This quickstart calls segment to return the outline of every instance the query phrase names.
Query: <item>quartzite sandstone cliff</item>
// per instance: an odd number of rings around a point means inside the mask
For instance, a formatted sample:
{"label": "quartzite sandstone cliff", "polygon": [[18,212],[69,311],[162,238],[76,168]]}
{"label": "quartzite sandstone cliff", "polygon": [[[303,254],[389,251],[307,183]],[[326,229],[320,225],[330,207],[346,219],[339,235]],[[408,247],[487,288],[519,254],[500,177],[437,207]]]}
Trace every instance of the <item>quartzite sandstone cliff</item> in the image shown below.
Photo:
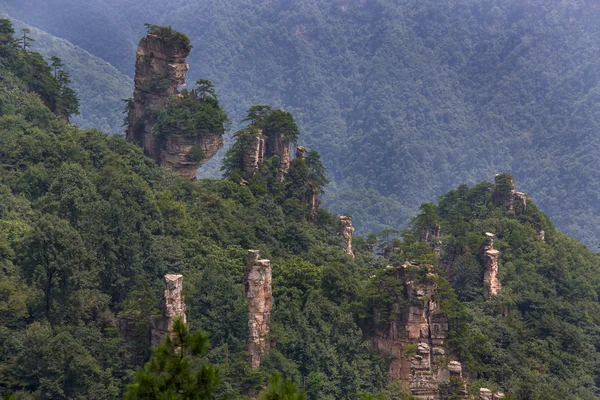
{"label": "quartzite sandstone cliff", "polygon": [[[154,112],[167,106],[170,97],[179,95],[179,89],[185,82],[189,67],[185,60],[189,53],[189,48],[175,41],[167,40],[157,35],[149,34],[140,40],[136,54],[135,88],[132,100],[129,104],[127,138],[135,141],[145,148],[146,153],[158,163],[174,170],[177,174],[191,179],[195,179],[198,168],[214,155],[223,145],[222,131],[203,135],[172,134],[167,137],[157,136]],[[199,158],[189,157],[193,148],[200,148],[202,156]]]}
{"label": "quartzite sandstone cliff", "polygon": [[[391,378],[399,380],[409,388],[414,397],[420,400],[438,400],[441,387],[450,383],[450,376],[462,377],[462,365],[457,362],[447,363],[448,351],[446,341],[448,329],[448,320],[432,297],[438,292],[431,266],[427,265],[412,264],[408,262],[399,267],[390,267],[404,286],[403,298],[392,305],[389,322],[383,324],[380,318],[380,312],[376,307],[374,311],[376,328],[372,340],[374,349],[382,353],[388,360],[388,374]],[[410,279],[410,269],[423,273],[425,278],[418,281]],[[464,395],[462,388],[459,395]]]}

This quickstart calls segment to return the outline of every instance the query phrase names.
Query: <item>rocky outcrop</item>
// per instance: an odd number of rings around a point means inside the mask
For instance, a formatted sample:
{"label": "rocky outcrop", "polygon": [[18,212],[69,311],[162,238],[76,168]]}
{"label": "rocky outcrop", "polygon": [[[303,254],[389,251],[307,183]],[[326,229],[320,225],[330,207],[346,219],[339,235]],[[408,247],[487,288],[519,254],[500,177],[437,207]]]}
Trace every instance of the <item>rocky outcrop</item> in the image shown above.
{"label": "rocky outcrop", "polygon": [[537,228],[536,231],[536,235],[535,237],[536,241],[543,242],[545,242],[545,232],[543,229]]}
{"label": "rocky outcrop", "polygon": [[484,286],[485,290],[484,295],[486,299],[488,299],[498,294],[501,289],[501,284],[498,277],[498,267],[499,251],[493,248],[495,235],[488,232],[486,235],[486,242],[482,248],[482,252],[481,256],[484,264]]}
{"label": "rocky outcrop", "polygon": [[218,132],[200,135],[186,134],[172,134],[165,137],[157,135],[154,112],[167,106],[170,97],[180,95],[178,88],[184,84],[189,67],[185,60],[189,53],[189,47],[174,40],[168,40],[157,35],[149,34],[140,40],[136,54],[136,64],[133,99],[129,104],[126,137],[136,142],[144,148],[146,153],[158,163],[170,168],[180,175],[191,179],[195,179],[198,168],[214,155],[223,145],[222,132]]}
{"label": "rocky outcrop", "polygon": [[272,276],[270,260],[260,258],[259,250],[248,250],[247,267],[245,277],[245,293],[248,300],[248,319],[249,335],[247,345],[247,350],[249,354],[249,360],[252,368],[259,368],[263,355],[269,351],[270,347],[268,336],[270,328],[270,319],[272,307]]}
{"label": "rocky outcrop", "polygon": [[352,217],[346,216],[340,216],[340,232],[345,244],[345,253],[352,256],[354,259],[354,254],[352,248],[352,237],[354,230],[352,223]]}
{"label": "rocky outcrop", "polygon": [[[180,135],[170,135],[161,147],[160,154],[160,164],[165,166],[174,171],[180,176],[193,180],[196,178],[198,168],[205,162],[216,154],[219,149],[223,147],[224,143],[222,135],[209,135],[202,138]],[[195,149],[199,149],[201,155],[201,159],[193,158],[189,158]]]}
{"label": "rocky outcrop", "polygon": [[289,169],[291,160],[291,145],[292,143],[288,140],[282,134],[275,137],[271,137],[267,138],[266,145],[266,157],[270,157],[276,155],[280,157],[280,163],[277,175],[278,180],[281,181],[285,178]]}
{"label": "rocky outcrop", "polygon": [[509,174],[497,174],[495,177],[495,186],[492,198],[493,205],[496,207],[504,207],[509,211],[513,211],[518,214],[525,213],[527,206],[527,194],[523,192],[517,192],[515,189],[515,185],[513,177]]}
{"label": "rocky outcrop", "polygon": [[[374,308],[375,330],[372,342],[374,349],[384,355],[388,361],[388,375],[393,379],[399,380],[408,387],[415,398],[422,400],[436,400],[440,398],[440,386],[450,383],[450,376],[457,375],[462,377],[462,366],[457,362],[446,363],[448,352],[446,341],[448,329],[448,321],[446,316],[440,312],[439,307],[433,298],[437,291],[437,285],[433,280],[432,266],[406,263],[399,267],[387,267],[394,270],[405,289],[404,298],[393,304],[389,313],[390,319],[387,324],[382,323],[380,309]],[[415,270],[425,275],[425,279],[411,280],[410,276]]]}
{"label": "rocky outcrop", "polygon": [[256,131],[241,138],[241,152],[243,176],[246,179],[250,179],[255,173],[259,171],[263,164],[265,158],[266,146],[266,137],[262,134],[262,130],[258,129]]}
{"label": "rocky outcrop", "polygon": [[153,317],[151,323],[151,343],[154,345],[159,344],[164,337],[172,331],[173,322],[178,318],[183,318],[183,322],[187,322],[186,315],[186,307],[182,293],[183,289],[183,276],[178,274],[168,274],[164,276],[165,288],[165,302],[163,306],[163,315],[158,317]]}
{"label": "rocky outcrop", "polygon": [[485,388],[481,388],[480,391],[479,396],[479,400],[499,400],[504,398],[504,394],[500,392],[494,393],[489,389]]}

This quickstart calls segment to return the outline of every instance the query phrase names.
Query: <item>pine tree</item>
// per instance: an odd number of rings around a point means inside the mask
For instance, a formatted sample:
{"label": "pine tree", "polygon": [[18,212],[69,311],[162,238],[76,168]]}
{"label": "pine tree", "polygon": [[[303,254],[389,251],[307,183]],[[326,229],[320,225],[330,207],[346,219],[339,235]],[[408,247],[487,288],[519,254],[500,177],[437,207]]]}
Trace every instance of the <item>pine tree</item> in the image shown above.
{"label": "pine tree", "polygon": [[207,354],[209,346],[207,334],[203,331],[191,332],[181,318],[174,321],[172,335],[167,336],[161,344],[153,350],[153,356],[142,369],[138,371],[133,384],[128,385],[125,395],[125,400],[174,400],[178,399],[195,400],[206,400],[214,398],[213,393],[220,380],[218,368],[203,361],[203,357]]}

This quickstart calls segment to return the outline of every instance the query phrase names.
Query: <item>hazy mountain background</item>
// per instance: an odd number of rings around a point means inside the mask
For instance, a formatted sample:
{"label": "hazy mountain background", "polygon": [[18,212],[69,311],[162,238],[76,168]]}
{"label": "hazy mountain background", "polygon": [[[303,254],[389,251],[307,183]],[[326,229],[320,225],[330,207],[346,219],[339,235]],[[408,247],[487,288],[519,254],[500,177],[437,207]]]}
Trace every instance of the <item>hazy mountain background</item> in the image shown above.
{"label": "hazy mountain background", "polygon": [[[47,39],[36,42],[35,49],[47,54],[55,53],[64,58],[82,99],[82,125],[114,131],[115,122],[122,117],[110,115],[121,97],[130,97],[136,44],[144,32],[143,22],[169,25],[189,35],[194,47],[190,56],[190,82],[200,77],[212,79],[232,120],[238,121],[250,104],[266,103],[292,111],[302,128],[304,144],[321,152],[332,182],[325,203],[333,212],[352,213],[360,233],[401,226],[422,201],[430,201],[456,184],[492,180],[496,172],[513,172],[522,190],[530,192],[561,229],[595,248],[600,239],[600,68],[600,0],[571,1],[523,0],[484,1],[480,0],[378,0],[298,0],[292,1],[140,0],[0,0],[1,11],[47,33]],[[217,172],[217,159],[207,170]]]}

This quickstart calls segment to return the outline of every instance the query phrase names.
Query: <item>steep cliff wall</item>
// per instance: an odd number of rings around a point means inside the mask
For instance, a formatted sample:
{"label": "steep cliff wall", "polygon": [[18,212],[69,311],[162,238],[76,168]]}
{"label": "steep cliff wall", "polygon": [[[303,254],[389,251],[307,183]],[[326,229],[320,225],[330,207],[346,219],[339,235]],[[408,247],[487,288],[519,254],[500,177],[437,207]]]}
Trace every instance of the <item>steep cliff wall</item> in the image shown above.
{"label": "steep cliff wall", "polygon": [[256,129],[256,131],[249,135],[245,135],[241,140],[241,145],[242,169],[244,179],[249,179],[257,172],[261,169],[265,158],[266,146],[266,138],[262,133],[262,129]]}
{"label": "steep cliff wall", "polygon": [[247,344],[247,348],[249,355],[249,360],[252,368],[257,368],[261,365],[262,356],[269,351],[270,345],[268,338],[270,327],[270,320],[272,305],[272,276],[270,260],[260,259],[260,255],[258,250],[248,250],[247,268],[245,278],[245,291],[248,302],[248,319],[249,335]]}
{"label": "steep cliff wall", "polygon": [[194,132],[181,132],[158,135],[155,111],[167,108],[173,96],[181,96],[179,89],[185,82],[189,67],[185,60],[190,51],[190,46],[169,37],[164,37],[154,34],[149,34],[140,40],[136,54],[136,66],[133,98],[129,105],[126,137],[143,146],[147,154],[160,164],[174,170],[177,174],[191,179],[195,179],[198,168],[214,155],[223,145],[222,132],[205,133],[200,136]]}
{"label": "steep cliff wall", "polygon": [[[450,376],[462,376],[462,367],[459,362],[446,363],[448,349],[446,343],[448,328],[448,321],[446,316],[440,312],[439,307],[433,298],[437,291],[437,286],[433,279],[435,275],[431,272],[432,266],[406,263],[399,267],[393,267],[399,280],[403,283],[404,293],[392,307],[390,321],[386,325],[381,325],[379,309],[374,310],[376,328],[372,341],[374,349],[382,353],[388,360],[388,374],[391,378],[399,380],[408,387],[415,398],[422,400],[437,400],[440,396],[440,388],[450,383]],[[410,278],[409,269],[419,270],[427,277],[418,281]],[[462,389],[458,396],[464,396]]]}

